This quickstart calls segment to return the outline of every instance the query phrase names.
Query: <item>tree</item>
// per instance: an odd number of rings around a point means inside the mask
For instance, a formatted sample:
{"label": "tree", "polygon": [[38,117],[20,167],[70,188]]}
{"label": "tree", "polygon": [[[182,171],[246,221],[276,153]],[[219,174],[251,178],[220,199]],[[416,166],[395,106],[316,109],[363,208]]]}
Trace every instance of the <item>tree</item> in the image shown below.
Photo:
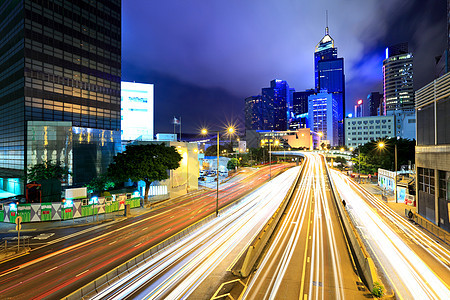
{"label": "tree", "polygon": [[100,193],[109,189],[115,187],[115,182],[110,178],[109,178],[107,174],[101,174],[101,175],[92,179],[86,186],[89,193]]}
{"label": "tree", "polygon": [[[403,139],[390,138],[383,141],[385,145],[381,150],[378,146],[378,141],[372,141],[360,146],[360,149],[356,148],[353,152],[352,161],[354,165],[354,170],[359,170],[359,165],[360,163],[361,173],[366,174],[373,174],[378,172],[378,168],[389,170],[395,170],[395,143],[397,146],[398,170],[401,165],[406,165],[410,162],[414,162],[415,158],[415,140]],[[357,156],[360,151],[360,157]]]}
{"label": "tree", "polygon": [[228,162],[227,164],[227,168],[228,170],[232,170],[236,169],[239,165],[239,160],[235,158],[231,158]]}
{"label": "tree", "polygon": [[177,169],[182,158],[174,146],[169,147],[162,144],[151,144],[149,145],[134,145],[128,146],[124,152],[118,154],[113,158],[113,162],[108,166],[108,176],[116,180],[125,181],[129,179],[135,182],[142,180],[145,182],[145,190],[144,201],[148,201],[148,193],[150,185],[153,181],[160,181],[169,178],[168,170],[172,170]]}
{"label": "tree", "polygon": [[70,175],[69,169],[65,165],[65,167],[61,166],[60,162],[54,163],[50,161],[45,161],[35,165],[27,169],[27,181],[37,181],[47,179],[54,179],[63,180],[65,176]]}

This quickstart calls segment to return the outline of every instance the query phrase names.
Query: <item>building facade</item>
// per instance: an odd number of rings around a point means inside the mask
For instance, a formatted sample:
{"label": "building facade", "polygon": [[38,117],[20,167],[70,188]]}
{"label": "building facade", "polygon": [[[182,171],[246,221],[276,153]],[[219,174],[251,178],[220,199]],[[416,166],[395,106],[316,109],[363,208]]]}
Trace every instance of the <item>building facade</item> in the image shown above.
{"label": "building facade", "polygon": [[72,0],[61,1],[55,0],[44,1],[30,0],[19,1],[5,0],[0,5],[1,24],[0,59],[1,63],[0,78],[0,178],[19,178],[24,175],[26,169],[34,164],[47,160],[57,161],[70,168],[73,174],[68,180],[68,184],[82,184],[105,170],[114,155],[120,148],[120,87],[121,65],[121,0],[83,2]]}
{"label": "building facade", "polygon": [[154,140],[154,88],[153,84],[149,84],[129,82],[121,82],[121,135],[122,141],[131,141],[136,139],[145,140]]}
{"label": "building facade", "polygon": [[387,114],[391,111],[414,109],[413,69],[413,54],[408,52],[408,43],[402,43],[386,48],[386,58],[383,62],[383,77],[384,99],[384,110],[383,114]]}
{"label": "building facade", "polygon": [[337,145],[344,144],[344,134],[343,122],[345,110],[345,86],[344,63],[344,58],[338,58],[337,49],[334,45],[334,41],[329,34],[328,26],[327,28],[326,26],[325,35],[317,45],[316,45],[314,57],[315,65],[315,81],[316,93],[322,90],[326,90],[328,93],[332,93],[337,105],[337,122],[338,138],[333,142]]}
{"label": "building facade", "polygon": [[367,97],[368,108],[368,112],[369,116],[374,116],[381,115],[383,110],[382,107],[383,99],[383,95],[378,92],[371,92]]}
{"label": "building facade", "polygon": [[339,118],[338,117],[338,101],[334,98],[334,94],[326,92],[326,90],[323,90],[318,93],[308,97],[309,101],[308,114],[308,127],[313,131],[317,133],[322,133],[322,140],[327,140],[331,146],[336,146],[341,145],[339,140],[338,129]]}
{"label": "building facade", "polygon": [[268,109],[268,113],[267,117],[268,123],[267,129],[270,130],[282,131],[287,130],[288,124],[288,116],[290,115],[289,108],[292,102],[290,89],[287,81],[275,79],[270,82],[270,87],[262,89],[261,97],[262,101]]}
{"label": "building facade", "polygon": [[269,103],[265,103],[260,95],[256,96],[251,96],[246,98],[245,101],[244,111],[245,113],[245,126],[246,130],[263,130],[269,128],[271,106]]}
{"label": "building facade", "polygon": [[419,214],[445,230],[450,231],[450,123],[448,119],[450,115],[450,73],[447,73],[427,85],[416,92],[416,104],[415,106],[417,118],[417,145],[415,150],[416,170],[417,177],[416,180],[416,196]]}
{"label": "building facade", "polygon": [[348,147],[356,147],[360,145],[363,145],[371,141],[376,141],[380,139],[395,137],[395,118],[394,114],[389,116],[376,116],[356,118],[345,118],[345,124],[346,136],[347,140],[345,144]]}
{"label": "building facade", "polygon": [[308,109],[308,97],[316,92],[313,88],[309,90],[301,91],[293,93],[292,104],[293,102],[293,107],[291,111],[291,115],[289,121],[289,130],[296,130],[300,128],[306,128],[308,125],[307,121]]}

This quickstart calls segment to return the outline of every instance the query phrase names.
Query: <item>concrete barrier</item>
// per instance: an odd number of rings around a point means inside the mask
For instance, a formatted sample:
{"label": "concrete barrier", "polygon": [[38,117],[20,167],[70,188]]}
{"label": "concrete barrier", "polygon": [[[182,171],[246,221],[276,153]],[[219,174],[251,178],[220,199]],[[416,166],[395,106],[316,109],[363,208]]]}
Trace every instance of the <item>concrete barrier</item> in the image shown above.
{"label": "concrete barrier", "polygon": [[[209,215],[177,233],[167,238],[163,241],[144,252],[130,259],[107,273],[100,276],[93,281],[78,289],[62,299],[71,300],[86,299],[91,297],[101,291],[103,287],[112,284],[113,282],[129,273],[131,269],[137,268],[140,264],[144,264],[147,260],[152,258],[157,253],[171,244],[188,235],[200,227],[216,218],[215,212]],[[236,205],[245,197],[245,195],[236,201],[227,205],[219,210],[219,214],[224,212]]]}
{"label": "concrete barrier", "polygon": [[245,278],[249,276],[254,269],[256,261],[257,261],[268,242],[279,222],[292,196],[294,190],[298,183],[300,177],[303,172],[303,165],[301,169],[298,173],[294,182],[287,193],[282,202],[276,211],[257,236],[256,236],[247,249],[241,256],[233,267],[231,271],[234,275],[239,276]]}
{"label": "concrete barrier", "polygon": [[326,166],[327,176],[329,180],[332,193],[344,230],[344,232],[350,245],[350,249],[361,278],[369,289],[369,291],[372,291],[374,286],[374,282],[378,280],[375,266],[372,259],[366,249],[362,241],[347,212],[343,206],[341,198],[335,187],[334,181],[331,176],[327,164]]}

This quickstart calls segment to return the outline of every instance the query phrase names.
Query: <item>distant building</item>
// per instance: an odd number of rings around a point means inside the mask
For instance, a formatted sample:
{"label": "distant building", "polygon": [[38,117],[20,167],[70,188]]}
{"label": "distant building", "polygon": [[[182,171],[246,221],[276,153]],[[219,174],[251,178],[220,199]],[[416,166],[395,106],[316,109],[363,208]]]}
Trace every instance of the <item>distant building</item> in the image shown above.
{"label": "distant building", "polygon": [[[276,150],[292,148],[301,149],[312,150],[318,147],[318,142],[319,138],[317,134],[313,132],[308,128],[302,128],[295,131],[280,131],[258,130],[248,130],[246,133],[246,137],[247,147],[252,148],[257,148],[261,146],[261,141],[266,140],[271,140],[273,141],[278,140],[278,145],[276,149],[272,143],[272,149]],[[267,143],[264,144],[267,146]]]}
{"label": "distant building", "polygon": [[413,54],[408,52],[408,43],[402,43],[386,48],[386,58],[383,62],[384,103],[384,114],[388,114],[386,112],[407,109],[414,109],[413,71]]}
{"label": "distant building", "polygon": [[245,115],[245,126],[246,130],[261,130],[268,129],[271,124],[269,124],[271,118],[270,114],[272,110],[272,105],[263,101],[262,97],[260,95],[256,96],[250,96],[245,99],[245,105],[244,109]]}
{"label": "distant building", "polygon": [[296,130],[300,128],[306,128],[308,125],[307,121],[308,109],[308,97],[316,92],[313,88],[309,90],[301,91],[293,93],[293,97],[292,101],[293,103],[293,107],[291,111],[291,115],[289,121],[289,130]]}
{"label": "distant building", "polygon": [[344,136],[343,121],[345,109],[345,86],[344,63],[344,58],[337,58],[337,49],[334,45],[334,41],[329,34],[328,26],[325,30],[325,35],[317,45],[315,49],[314,59],[315,63],[315,84],[316,92],[319,92],[323,90],[333,94],[333,98],[336,102],[337,106],[337,127],[338,137],[332,142],[336,145],[340,145],[344,144]]}
{"label": "distant building", "polygon": [[149,84],[129,82],[121,82],[121,133],[122,141],[131,141],[136,139],[143,140],[153,140],[154,128],[154,88],[153,84]]}
{"label": "distant building", "polygon": [[380,115],[380,112],[382,112],[383,94],[381,94],[378,92],[372,92],[367,96],[368,110],[369,116],[375,116]]}
{"label": "distant building", "polygon": [[317,133],[323,133],[322,140],[328,140],[331,146],[336,146],[340,145],[338,133],[339,122],[338,115],[338,101],[334,98],[335,94],[326,92],[326,90],[323,90],[318,93],[308,97],[309,101],[308,114],[308,128]]}
{"label": "distant building", "polygon": [[23,179],[27,168],[47,160],[60,163],[69,168],[72,173],[67,179],[66,185],[87,183],[94,177],[104,172],[114,156],[120,149],[120,92],[121,70],[121,0],[103,1],[101,5],[96,1],[63,1],[57,0],[35,1],[17,1],[7,0],[1,2],[0,8],[2,37],[0,51],[1,62],[0,81],[1,100],[0,107],[0,178],[15,179],[14,193],[23,193]]}
{"label": "distant building", "polygon": [[388,112],[388,115],[394,115],[396,124],[395,129],[395,136],[398,138],[412,139],[416,139],[416,112],[412,109],[405,109],[396,111]]}
{"label": "distant building", "polygon": [[395,137],[395,118],[394,114],[389,116],[375,116],[356,118],[345,118],[345,124],[346,136],[347,140],[345,144],[348,147],[356,147],[360,145],[363,145],[371,141],[376,141],[380,139],[386,138],[390,138]]}
{"label": "distant building", "polygon": [[262,88],[261,98],[263,103],[267,105],[269,113],[267,117],[268,123],[266,129],[280,131],[287,130],[288,124],[288,119],[290,103],[292,102],[290,98],[291,96],[290,90],[289,86],[286,81],[277,79],[270,82],[270,88]]}
{"label": "distant building", "polygon": [[450,124],[449,120],[450,112],[450,73],[447,73],[422,88],[416,92],[416,103],[415,108],[417,116],[417,145],[415,151],[416,172],[417,176],[416,185],[416,196],[419,214],[443,229],[450,231]]}
{"label": "distant building", "polygon": [[357,103],[354,108],[354,117],[358,117],[356,118],[363,117],[364,115],[363,109],[364,111],[363,100],[361,99],[360,98],[357,102]]}
{"label": "distant building", "polygon": [[444,51],[443,54],[437,57],[436,58],[435,77],[437,78],[449,72],[450,72],[450,0],[447,0],[447,47]]}

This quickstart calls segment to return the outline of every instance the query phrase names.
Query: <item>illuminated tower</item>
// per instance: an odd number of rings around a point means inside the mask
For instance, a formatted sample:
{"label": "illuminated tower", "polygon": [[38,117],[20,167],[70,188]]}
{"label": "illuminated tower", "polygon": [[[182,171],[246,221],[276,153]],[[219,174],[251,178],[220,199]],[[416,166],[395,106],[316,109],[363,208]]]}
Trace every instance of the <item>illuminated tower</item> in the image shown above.
{"label": "illuminated tower", "polygon": [[338,137],[335,141],[335,145],[343,145],[344,143],[343,119],[345,110],[345,86],[344,63],[344,58],[338,58],[337,49],[334,44],[334,41],[329,34],[328,24],[325,30],[325,35],[316,46],[314,55],[315,63],[315,87],[317,92],[326,90],[329,93],[333,94],[333,98],[337,104],[337,123],[332,125],[337,127]]}

